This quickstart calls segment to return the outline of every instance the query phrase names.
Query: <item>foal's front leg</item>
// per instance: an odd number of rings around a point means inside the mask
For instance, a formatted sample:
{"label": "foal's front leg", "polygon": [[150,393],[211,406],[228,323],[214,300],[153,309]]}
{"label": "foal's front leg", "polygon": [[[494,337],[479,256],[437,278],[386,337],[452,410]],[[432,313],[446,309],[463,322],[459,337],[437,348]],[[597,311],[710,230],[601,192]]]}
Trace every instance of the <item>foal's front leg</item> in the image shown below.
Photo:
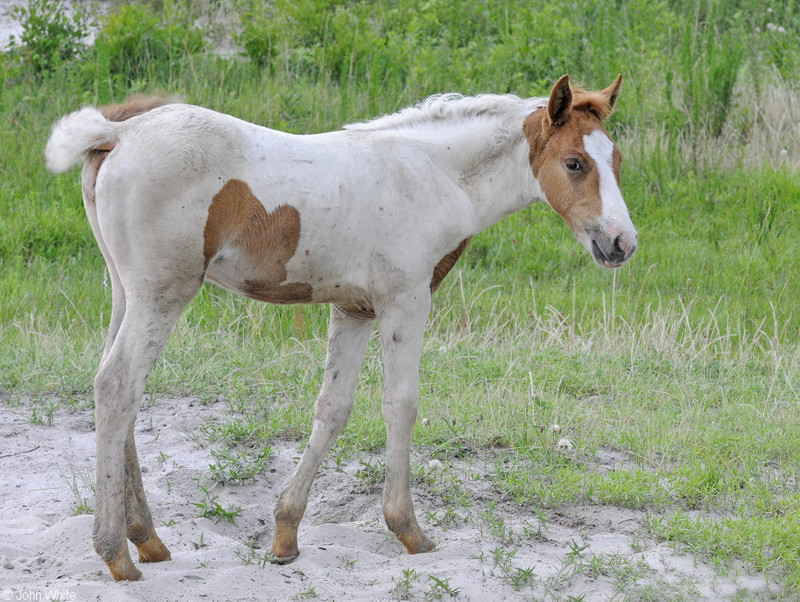
{"label": "foal's front leg", "polygon": [[381,337],[384,385],[383,410],[387,431],[387,448],[386,473],[383,500],[383,511],[387,525],[403,544],[410,554],[432,551],[435,546],[420,528],[415,515],[410,490],[410,452],[411,436],[417,415],[419,388],[419,362],[423,338],[430,308],[430,292],[427,286],[415,294],[409,292],[394,301],[398,304],[384,310],[379,319],[379,328]]}
{"label": "foal's front leg", "polygon": [[315,413],[310,439],[294,472],[281,492],[274,512],[276,527],[270,553],[275,563],[287,563],[293,561],[299,554],[297,539],[298,526],[306,508],[310,487],[321,463],[332,442],[342,431],[352,410],[356,382],[366,345],[374,325],[374,321],[353,317],[332,304],[329,328],[327,354],[322,387],[315,405]]}

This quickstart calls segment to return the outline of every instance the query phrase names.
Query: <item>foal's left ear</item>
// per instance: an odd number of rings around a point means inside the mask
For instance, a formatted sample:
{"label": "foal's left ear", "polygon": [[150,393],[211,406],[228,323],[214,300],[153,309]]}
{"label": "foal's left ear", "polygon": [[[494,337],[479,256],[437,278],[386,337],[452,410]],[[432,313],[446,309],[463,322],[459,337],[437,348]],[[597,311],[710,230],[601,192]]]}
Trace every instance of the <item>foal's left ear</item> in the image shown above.
{"label": "foal's left ear", "polygon": [[600,93],[607,98],[609,113],[613,107],[618,97],[619,93],[621,89],[622,79],[622,74],[620,73],[615,79],[613,83],[607,88]]}
{"label": "foal's left ear", "polygon": [[551,126],[561,126],[569,114],[569,110],[572,104],[572,92],[569,81],[569,76],[564,74],[556,83],[553,87],[550,94],[547,107],[547,114]]}

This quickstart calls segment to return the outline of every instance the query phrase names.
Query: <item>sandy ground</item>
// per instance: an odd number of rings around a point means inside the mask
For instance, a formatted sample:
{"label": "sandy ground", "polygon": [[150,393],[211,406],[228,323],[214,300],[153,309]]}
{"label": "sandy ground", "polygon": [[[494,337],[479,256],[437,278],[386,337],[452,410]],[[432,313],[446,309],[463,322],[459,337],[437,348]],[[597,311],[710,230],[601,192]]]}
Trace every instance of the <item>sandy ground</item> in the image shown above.
{"label": "sandy ground", "polygon": [[[479,473],[493,470],[491,458],[445,469],[463,472],[463,484],[472,507],[457,509],[463,520],[438,525],[425,521],[427,511],[443,516],[448,504],[417,485],[413,492],[420,522],[438,546],[434,553],[410,557],[383,524],[380,512],[380,488],[355,475],[363,465],[353,459],[337,467],[331,461],[319,473],[300,532],[301,556],[292,565],[278,566],[259,562],[271,541],[273,504],[298,455],[298,442],[277,442],[267,470],[241,486],[216,486],[212,493],[224,508],[239,506],[243,511],[234,524],[197,517],[203,495],[198,486],[214,459],[196,434],[204,420],[226,421],[226,403],[204,405],[192,399],[158,399],[140,411],[135,431],[147,494],[160,535],[173,554],[170,562],[140,565],[145,577],[137,583],[115,583],[91,547],[92,516],[73,514],[79,503],[73,490],[93,505],[94,435],[90,410],[56,409],[50,425],[32,423],[30,403],[10,404],[0,396],[0,600],[281,600],[315,598],[325,600],[453,599],[430,578],[447,579],[458,600],[566,599],[583,596],[584,600],[683,598],[712,600],[768,598],[778,590],[763,577],[728,568],[724,573],[690,556],[681,555],[643,535],[644,512],[590,505],[560,513],[549,512],[540,534],[523,536],[524,527],[541,525],[535,511],[501,500]],[[516,532],[514,543],[503,542],[481,517],[494,501],[494,513]],[[531,567],[533,579],[517,589],[509,576]],[[492,561],[493,551],[517,552],[505,562],[506,572]],[[404,569],[417,571],[408,588],[400,588]],[[256,542],[252,553],[245,542]]]}

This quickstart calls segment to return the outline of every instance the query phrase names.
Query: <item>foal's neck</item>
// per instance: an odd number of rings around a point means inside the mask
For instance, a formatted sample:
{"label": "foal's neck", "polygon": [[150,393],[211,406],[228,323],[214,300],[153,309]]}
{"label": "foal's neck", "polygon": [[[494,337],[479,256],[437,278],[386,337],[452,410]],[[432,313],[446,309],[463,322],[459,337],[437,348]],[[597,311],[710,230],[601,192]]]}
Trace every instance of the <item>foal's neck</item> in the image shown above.
{"label": "foal's neck", "polygon": [[522,125],[525,115],[516,116],[497,116],[490,118],[477,118],[466,124],[441,125],[419,133],[415,138],[427,148],[433,160],[452,178],[454,182],[469,198],[474,208],[478,231],[487,228],[506,216],[545,198],[530,168],[529,157],[530,149],[523,132]]}

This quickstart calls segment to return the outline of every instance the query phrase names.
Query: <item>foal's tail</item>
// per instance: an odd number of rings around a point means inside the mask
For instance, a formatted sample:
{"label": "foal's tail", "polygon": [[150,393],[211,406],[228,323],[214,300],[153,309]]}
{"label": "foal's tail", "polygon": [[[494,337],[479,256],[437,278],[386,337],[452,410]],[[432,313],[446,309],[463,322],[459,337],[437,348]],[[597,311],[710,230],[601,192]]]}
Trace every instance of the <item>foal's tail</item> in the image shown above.
{"label": "foal's tail", "polygon": [[174,102],[173,100],[159,97],[135,97],[122,104],[104,106],[100,108],[88,107],[67,115],[53,125],[52,133],[46,145],[45,156],[48,169],[57,173],[65,171],[82,161],[84,156],[88,151],[102,147],[108,150],[116,144],[121,129],[120,122],[160,106]]}
{"label": "foal's tail", "polygon": [[45,148],[45,156],[48,169],[57,173],[65,171],[82,161],[85,154],[90,150],[103,145],[114,144],[117,140],[119,124],[106,120],[101,111],[93,107],[87,107],[66,116],[54,124],[52,133]]}

